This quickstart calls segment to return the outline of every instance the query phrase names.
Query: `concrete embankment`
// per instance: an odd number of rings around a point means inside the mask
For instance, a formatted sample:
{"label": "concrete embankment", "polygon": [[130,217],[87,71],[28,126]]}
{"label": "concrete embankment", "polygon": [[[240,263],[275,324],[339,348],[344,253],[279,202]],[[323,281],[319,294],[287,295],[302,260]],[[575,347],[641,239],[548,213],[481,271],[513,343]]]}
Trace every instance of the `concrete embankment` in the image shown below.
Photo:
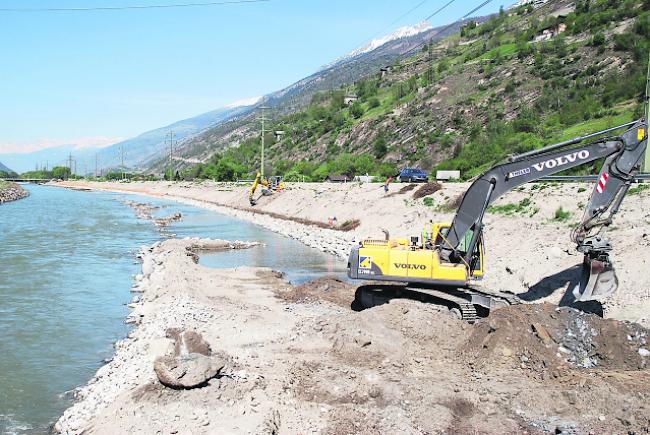
{"label": "concrete embankment", "polygon": [[24,198],[29,196],[29,192],[19,185],[15,183],[11,182],[0,181],[0,204],[7,202],[13,201]]}

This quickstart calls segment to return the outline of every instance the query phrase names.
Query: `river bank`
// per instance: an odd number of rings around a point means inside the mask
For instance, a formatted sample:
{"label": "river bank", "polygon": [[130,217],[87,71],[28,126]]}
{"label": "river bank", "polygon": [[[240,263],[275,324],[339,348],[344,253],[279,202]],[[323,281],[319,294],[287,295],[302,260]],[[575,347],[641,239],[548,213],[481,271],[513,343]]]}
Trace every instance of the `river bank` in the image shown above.
{"label": "river bank", "polygon": [[[244,267],[211,270],[195,262],[202,249],[230,249],[238,245],[223,241],[171,239],[141,250],[142,271],[132,290],[138,295],[128,319],[137,325],[125,340],[115,343],[115,355],[77,395],[79,400],[59,420],[55,429],[66,434],[160,433],[165,434],[187,434],[401,433],[614,433],[650,430],[646,406],[650,398],[647,341],[648,329],[548,305],[522,305],[497,311],[497,315],[471,326],[434,306],[402,299],[357,313],[349,308],[355,287],[337,280],[322,280],[295,287],[271,269]],[[154,369],[157,359],[178,353],[180,334],[199,336],[202,348],[223,367],[198,388],[178,389],[163,386]]]}
{"label": "river bank", "polygon": [[17,183],[4,181],[0,181],[0,205],[4,203],[21,199],[29,196],[29,192]]}
{"label": "river bank", "polygon": [[[468,183],[445,183],[440,190],[416,199],[417,188],[410,189],[401,184],[393,185],[387,196],[379,184],[288,183],[285,191],[261,199],[253,210],[248,203],[248,185],[235,183],[193,182],[175,182],[99,183],[75,181],[55,184],[61,187],[103,190],[136,194],[172,200],[208,209],[256,224],[346,260],[351,247],[364,237],[384,238],[383,229],[394,236],[417,235],[427,221],[452,221],[454,207],[448,205],[467,189]],[[591,183],[538,183],[524,186],[501,197],[484,219],[487,275],[483,284],[486,289],[515,293],[525,302],[546,302],[558,304],[567,290],[573,289],[582,259],[569,239],[572,225],[579,220],[593,188]],[[650,256],[637,254],[650,248],[650,190],[642,190],[627,195],[611,227],[604,232],[613,244],[612,256],[620,282],[619,290],[603,305],[604,317],[635,322],[650,327],[650,274],[640,272],[650,268]],[[349,232],[303,224],[295,220],[326,223],[335,216],[338,222],[359,220],[359,226]]]}
{"label": "river bank", "polygon": [[[227,433],[477,433],[601,433],[640,432],[650,430],[646,406],[650,398],[649,331],[637,324],[609,320],[548,304],[526,304],[499,310],[488,319],[469,326],[438,307],[400,298],[368,310],[369,296],[352,284],[329,279],[293,286],[269,268],[208,268],[196,263],[195,240],[171,239],[142,250],[142,271],[133,290],[138,293],[127,321],[137,325],[128,338],[116,344],[116,355],[79,394],[79,401],[63,415],[55,427],[64,433]],[[360,219],[360,227],[350,232],[324,229],[245,210],[246,187],[224,184],[115,183],[111,185],[85,183],[74,187],[101,189],[169,199],[215,210],[312,243],[344,257],[352,243],[365,235],[376,235],[379,226],[393,233],[430,217],[443,221],[451,213],[430,206],[395,188],[392,196],[376,192],[373,185],[297,185],[259,205],[265,210],[311,220],[337,216],[337,220]],[[556,264],[572,266],[581,259],[562,249],[560,232],[569,232],[567,224],[547,220],[559,203],[575,214],[579,187],[561,187],[534,200],[545,208],[530,216],[489,215],[488,249],[493,253],[492,274],[511,277],[502,284],[517,283]],[[179,332],[199,334],[224,367],[198,389],[165,388],[154,371],[156,358],[173,355]],[[642,244],[648,207],[634,208],[649,201],[644,195],[627,202],[619,222],[630,227],[615,233],[618,245]],[[635,311],[644,305],[647,287],[625,288],[621,314],[645,324],[648,311]],[[535,301],[557,299],[568,278],[560,276],[519,292],[523,296],[540,293]],[[428,197],[441,204],[464,186],[450,185]],[[523,253],[534,241],[542,244],[525,255],[542,255],[532,271]],[[641,286],[648,276],[623,270],[625,279],[636,279]],[[530,192],[515,192],[505,200],[516,201],[532,196]]]}

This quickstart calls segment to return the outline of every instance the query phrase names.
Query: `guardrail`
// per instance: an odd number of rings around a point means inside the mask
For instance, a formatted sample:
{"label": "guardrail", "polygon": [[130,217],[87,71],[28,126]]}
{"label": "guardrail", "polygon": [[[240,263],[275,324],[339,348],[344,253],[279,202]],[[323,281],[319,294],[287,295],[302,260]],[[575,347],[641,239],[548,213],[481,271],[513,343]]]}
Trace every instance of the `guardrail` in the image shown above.
{"label": "guardrail", "polygon": [[[599,175],[570,176],[559,176],[548,176],[541,178],[537,181],[565,181],[569,182],[582,181],[594,181],[598,179]],[[645,173],[641,174],[637,174],[634,178],[634,182],[638,182],[646,180],[650,180],[650,173]]]}

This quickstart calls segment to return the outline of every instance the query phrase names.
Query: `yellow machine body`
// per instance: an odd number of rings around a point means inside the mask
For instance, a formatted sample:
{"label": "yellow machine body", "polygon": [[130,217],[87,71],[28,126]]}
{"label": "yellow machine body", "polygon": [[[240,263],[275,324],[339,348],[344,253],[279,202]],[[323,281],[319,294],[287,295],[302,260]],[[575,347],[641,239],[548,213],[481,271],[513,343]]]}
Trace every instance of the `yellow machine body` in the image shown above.
{"label": "yellow machine body", "polygon": [[[415,237],[411,240],[403,238],[384,240],[367,239],[361,242],[359,246],[353,249],[348,264],[348,273],[351,278],[372,280],[399,281],[436,285],[461,286],[468,286],[471,282],[482,279],[484,267],[483,260],[483,242],[478,243],[472,264],[466,264],[462,259],[458,262],[448,262],[441,259],[439,253],[432,241],[444,241],[444,237],[450,225],[449,223],[433,223],[428,230],[422,232],[428,236],[426,241]],[[471,232],[464,242],[469,243]]]}

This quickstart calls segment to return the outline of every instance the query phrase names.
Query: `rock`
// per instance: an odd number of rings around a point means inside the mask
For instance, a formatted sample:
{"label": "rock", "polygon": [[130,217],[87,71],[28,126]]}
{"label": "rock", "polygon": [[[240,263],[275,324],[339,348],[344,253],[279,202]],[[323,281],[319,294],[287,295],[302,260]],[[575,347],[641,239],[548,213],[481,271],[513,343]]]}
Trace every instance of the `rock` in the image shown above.
{"label": "rock", "polygon": [[644,348],[639,348],[638,353],[643,357],[649,357],[650,355],[650,351]]}
{"label": "rock", "polygon": [[212,354],[210,346],[208,342],[204,340],[200,333],[193,331],[182,332],[177,328],[168,328],[165,335],[175,341],[174,356],[178,356],[191,353],[197,353],[205,356],[209,356]]}
{"label": "rock", "polygon": [[211,356],[211,349],[209,343],[203,339],[203,338],[199,333],[192,331],[188,331],[183,334],[183,342],[188,353],[198,353],[205,356]]}
{"label": "rock", "polygon": [[366,347],[370,345],[371,345],[372,341],[369,338],[365,337],[355,337],[354,340],[355,343],[361,347]]}
{"label": "rock", "polygon": [[154,363],[154,370],[158,378],[163,385],[173,388],[189,389],[205,385],[207,381],[217,376],[226,364],[222,359],[214,357],[210,357],[197,353],[189,353],[189,354],[177,356],[163,356],[156,359]]}
{"label": "rock", "polygon": [[538,323],[534,323],[531,325],[533,330],[546,346],[550,345],[554,342],[550,336],[547,331],[541,324]]}
{"label": "rock", "polygon": [[561,248],[554,246],[556,247],[551,247],[545,250],[548,257],[558,259],[564,257],[565,255]]}

